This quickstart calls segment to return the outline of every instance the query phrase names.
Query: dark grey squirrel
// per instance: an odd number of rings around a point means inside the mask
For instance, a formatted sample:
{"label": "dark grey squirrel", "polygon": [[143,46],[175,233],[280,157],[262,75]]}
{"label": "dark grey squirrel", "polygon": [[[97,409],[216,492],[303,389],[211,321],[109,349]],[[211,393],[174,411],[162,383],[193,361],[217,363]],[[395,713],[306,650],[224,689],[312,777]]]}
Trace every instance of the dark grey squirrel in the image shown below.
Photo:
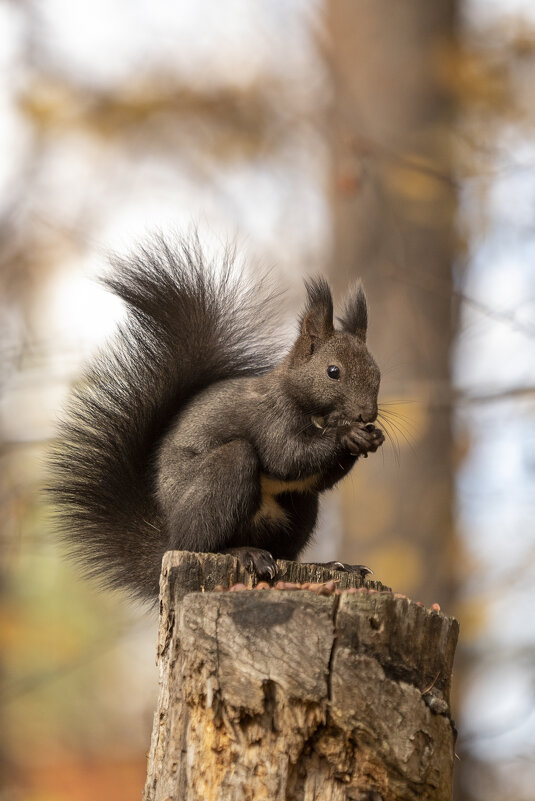
{"label": "dark grey squirrel", "polygon": [[327,282],[321,278],[306,281],[307,302],[300,317],[298,336],[283,361],[277,361],[275,343],[262,333],[277,301],[267,302],[262,292],[236,277],[228,254],[217,268],[208,264],[196,237],[170,243],[158,238],[128,258],[114,260],[114,271],[102,281],[127,304],[127,315],[112,341],[92,360],[70,398],[52,455],[52,494],[58,510],[60,530],[88,571],[108,586],[125,587],[144,600],[157,598],[162,556],[167,549],[234,553],[259,577],[274,577],[277,558],[295,560],[310,539],[316,521],[319,494],[332,487],[349,472],[358,458],[378,449],[385,437],[375,425],[380,372],[366,346],[367,308],[361,284],[350,293],[336,330],[333,321],[333,299]]}

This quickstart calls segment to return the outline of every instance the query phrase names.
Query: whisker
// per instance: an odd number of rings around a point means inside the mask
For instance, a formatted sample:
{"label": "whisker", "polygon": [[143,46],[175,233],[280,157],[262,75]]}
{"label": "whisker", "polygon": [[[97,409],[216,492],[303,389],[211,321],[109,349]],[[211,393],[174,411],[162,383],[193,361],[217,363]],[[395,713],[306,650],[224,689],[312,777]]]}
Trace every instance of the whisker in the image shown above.
{"label": "whisker", "polygon": [[402,425],[399,430],[407,430],[409,433],[414,435],[416,431],[414,421],[398,412],[394,412],[390,410],[380,410],[381,413],[388,419],[393,422],[398,420]]}
{"label": "whisker", "polygon": [[406,404],[412,404],[416,403],[416,400],[408,399],[398,399],[400,400],[385,401],[380,404],[380,406],[389,406],[394,405],[394,406]]}
{"label": "whisker", "polygon": [[393,440],[395,440],[399,455],[401,452],[401,446],[400,437],[402,437],[409,446],[410,442],[407,438],[402,428],[401,428],[392,420],[386,417],[381,414],[381,421],[383,425],[388,428],[388,430]]}
{"label": "whisker", "polygon": [[392,429],[388,421],[381,419],[381,415],[379,413],[378,418],[384,428],[385,437],[388,441],[392,450],[393,455],[395,460],[398,465],[400,464],[400,448],[398,439],[396,433]]}
{"label": "whisker", "polygon": [[[388,418],[388,423],[393,430],[402,437],[409,448],[414,452],[414,448],[413,444],[402,427],[397,424],[394,420]],[[387,420],[382,416],[382,422],[386,425]]]}
{"label": "whisker", "polygon": [[385,414],[391,416],[389,417],[397,418],[404,421],[408,423],[408,424],[412,422],[411,418],[406,415],[404,415],[400,412],[396,410],[390,409],[385,409],[379,406],[379,410]]}

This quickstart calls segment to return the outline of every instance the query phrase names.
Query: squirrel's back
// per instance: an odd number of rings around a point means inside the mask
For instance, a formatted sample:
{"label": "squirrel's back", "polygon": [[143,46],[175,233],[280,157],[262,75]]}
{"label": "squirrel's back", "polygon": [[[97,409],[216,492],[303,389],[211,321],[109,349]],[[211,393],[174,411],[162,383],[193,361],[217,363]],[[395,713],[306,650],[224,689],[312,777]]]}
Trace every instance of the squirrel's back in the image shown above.
{"label": "squirrel's back", "polygon": [[259,333],[272,310],[261,290],[251,288],[233,272],[233,251],[226,250],[219,264],[207,263],[196,237],[171,243],[160,238],[128,258],[114,260],[114,272],[102,282],[127,303],[127,317],[110,343],[92,360],[73,392],[62,421],[51,458],[53,480],[50,489],[57,508],[61,533],[88,571],[108,586],[127,586],[139,596],[153,598],[158,586],[161,557],[168,546],[154,496],[157,444],[183,406],[200,390],[225,378],[261,374],[273,365],[273,344]]}

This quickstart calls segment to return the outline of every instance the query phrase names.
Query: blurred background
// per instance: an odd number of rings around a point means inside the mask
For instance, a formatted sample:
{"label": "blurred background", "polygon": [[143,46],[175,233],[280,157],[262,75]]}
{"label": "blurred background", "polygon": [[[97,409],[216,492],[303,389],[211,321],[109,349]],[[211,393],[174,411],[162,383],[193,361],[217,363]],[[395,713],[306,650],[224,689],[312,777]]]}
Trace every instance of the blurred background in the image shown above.
{"label": "blurred background", "polygon": [[271,268],[284,288],[288,342],[303,295],[302,276],[325,272],[340,298],[353,278],[363,276],[370,305],[369,346],[383,369],[382,400],[388,443],[326,500],[311,558],[366,563],[388,585],[460,618],[461,634],[455,669],[455,717],[459,728],[456,801],[533,801],[535,792],[535,267],[535,8],[529,0],[170,0],[0,0],[0,695],[0,801],[125,801],[140,798],[157,688],[155,660],[156,619],[118,595],[100,593],[60,557],[39,491],[45,479],[43,460],[59,410],[84,358],[107,338],[122,310],[94,281],[112,251],[125,252],[154,229],[170,234],[196,225],[209,249],[235,237],[251,272]]}

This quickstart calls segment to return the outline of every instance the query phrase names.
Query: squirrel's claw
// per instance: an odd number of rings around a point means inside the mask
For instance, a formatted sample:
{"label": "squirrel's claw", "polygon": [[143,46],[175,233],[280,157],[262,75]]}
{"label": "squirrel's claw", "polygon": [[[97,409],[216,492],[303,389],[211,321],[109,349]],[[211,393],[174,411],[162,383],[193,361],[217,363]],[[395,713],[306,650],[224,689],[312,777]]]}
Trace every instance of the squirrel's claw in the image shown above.
{"label": "squirrel's claw", "polygon": [[276,577],[278,570],[277,563],[271,554],[266,550],[250,547],[239,547],[235,548],[226,549],[225,552],[237,557],[240,562],[247,572],[254,574],[258,580],[264,580],[271,581]]}
{"label": "squirrel's claw", "polygon": [[340,562],[341,561],[331,561],[333,562],[321,563],[321,567],[326,567],[345,572],[352,573],[359,573],[362,579],[365,579],[367,575],[372,575],[373,571],[366,566],[362,565],[352,565]]}
{"label": "squirrel's claw", "polygon": [[350,453],[356,456],[364,456],[366,459],[369,452],[375,452],[383,443],[385,439],[383,432],[378,428],[370,424],[364,426],[357,424],[343,430],[340,434],[340,442]]}

